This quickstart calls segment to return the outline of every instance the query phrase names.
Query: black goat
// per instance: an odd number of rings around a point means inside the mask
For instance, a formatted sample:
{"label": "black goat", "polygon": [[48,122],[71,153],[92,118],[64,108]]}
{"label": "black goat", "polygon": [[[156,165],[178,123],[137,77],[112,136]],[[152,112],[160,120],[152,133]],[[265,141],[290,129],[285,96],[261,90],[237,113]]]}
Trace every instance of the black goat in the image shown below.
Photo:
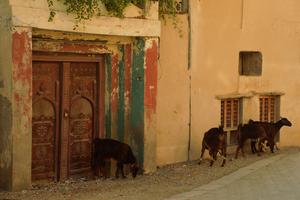
{"label": "black goat", "polygon": [[[115,175],[117,179],[119,176],[120,171],[122,176],[124,179],[125,177],[123,167],[124,164],[128,164],[130,165],[130,169],[133,177],[136,177],[139,168],[138,167],[136,159],[129,145],[112,139],[100,139],[96,138],[98,139],[94,139],[94,165],[95,175],[99,175],[99,169],[104,171],[105,165],[105,160],[109,159],[113,159],[117,161],[117,169]],[[106,173],[104,173],[104,176],[107,177]]]}
{"label": "black goat", "polygon": [[202,141],[202,147],[200,159],[199,163],[200,165],[203,158],[203,155],[206,148],[209,152],[209,154],[212,158],[211,163],[210,161],[210,165],[211,167],[216,159],[217,161],[217,154],[220,153],[223,158],[222,167],[225,165],[226,161],[226,150],[227,146],[226,139],[226,135],[224,131],[222,126],[218,127],[220,128],[212,128],[207,131],[204,135],[204,137]]}
{"label": "black goat", "polygon": [[[274,153],[274,147],[275,145],[278,150],[278,147],[276,146],[275,139],[279,132],[282,127],[285,126],[291,127],[292,125],[292,123],[286,118],[281,118],[280,120],[275,123],[269,122],[264,122],[249,120],[249,124],[257,124],[263,127],[267,135],[272,141],[273,142],[269,143],[268,144],[272,153]],[[257,141],[251,141],[251,148],[253,153],[257,152],[257,150],[255,146],[256,142]]]}
{"label": "black goat", "polygon": [[[237,159],[238,157],[239,150],[241,150],[244,157],[244,153],[243,148],[246,141],[246,140],[250,139],[254,140],[258,140],[258,144],[259,148],[262,146],[262,142],[266,140],[270,143],[271,143],[271,141],[268,137],[263,127],[258,124],[254,123],[253,124],[249,123],[251,124],[240,125],[239,124],[237,136],[238,142],[238,146],[237,146],[235,158]],[[257,152],[258,155],[261,155],[259,154],[261,153]]]}

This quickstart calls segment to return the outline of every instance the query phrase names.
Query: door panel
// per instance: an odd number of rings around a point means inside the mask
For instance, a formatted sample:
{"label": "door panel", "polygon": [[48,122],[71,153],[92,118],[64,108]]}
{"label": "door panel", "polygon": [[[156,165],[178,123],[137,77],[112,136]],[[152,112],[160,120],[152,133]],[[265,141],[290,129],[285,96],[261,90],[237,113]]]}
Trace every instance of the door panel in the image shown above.
{"label": "door panel", "polygon": [[100,91],[99,70],[100,64],[96,62],[59,62],[33,61],[33,107],[32,128],[32,180],[46,179],[53,180],[64,179],[77,174],[85,175],[91,173],[92,153],[92,141],[98,131],[97,123],[99,123],[99,99]]}
{"label": "door panel", "polygon": [[57,120],[58,97],[59,89],[57,86],[59,83],[59,63],[33,62],[33,87],[32,126],[32,180],[44,179],[48,179],[52,180],[56,179],[56,154],[57,152],[56,147],[57,141],[56,137],[58,125]]}
{"label": "door panel", "polygon": [[71,63],[70,71],[70,106],[69,147],[69,175],[88,172],[91,170],[92,148],[92,143],[93,135],[95,132],[95,124],[94,113],[96,113],[96,107],[95,103],[97,99],[97,63]]}
{"label": "door panel", "polygon": [[70,140],[70,174],[79,173],[82,171],[90,169],[91,155],[91,144],[93,129],[93,116],[92,107],[91,103],[87,100],[83,98],[81,98],[74,100],[71,105],[70,120],[70,136],[69,134]]}

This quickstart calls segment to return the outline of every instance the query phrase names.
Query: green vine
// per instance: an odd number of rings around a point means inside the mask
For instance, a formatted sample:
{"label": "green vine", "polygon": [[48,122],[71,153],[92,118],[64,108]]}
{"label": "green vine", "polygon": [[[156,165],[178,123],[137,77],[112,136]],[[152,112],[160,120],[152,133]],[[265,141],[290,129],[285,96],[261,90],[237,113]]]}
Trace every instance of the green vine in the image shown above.
{"label": "green vine", "polygon": [[[118,17],[124,17],[123,13],[125,8],[131,3],[137,6],[145,9],[145,6],[149,0],[47,0],[49,9],[50,9],[49,21],[52,21],[54,18],[56,13],[54,9],[54,1],[61,1],[67,8],[67,13],[73,13],[76,17],[77,23],[87,20],[91,19],[93,16],[97,16],[101,15],[101,4],[105,6],[106,10],[108,11],[110,15]],[[161,18],[164,19],[166,15],[175,17],[175,5],[174,0],[159,0],[159,13]]]}

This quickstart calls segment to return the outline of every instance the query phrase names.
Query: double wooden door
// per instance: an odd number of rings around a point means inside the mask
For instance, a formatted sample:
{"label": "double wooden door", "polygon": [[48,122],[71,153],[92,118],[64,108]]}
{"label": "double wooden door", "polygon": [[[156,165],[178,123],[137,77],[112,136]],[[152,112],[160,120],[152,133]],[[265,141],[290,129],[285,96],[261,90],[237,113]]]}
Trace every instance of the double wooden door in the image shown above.
{"label": "double wooden door", "polygon": [[92,152],[92,140],[99,131],[99,109],[100,95],[100,80],[99,82],[101,62],[83,62],[33,61],[33,84],[32,127],[32,179],[37,180],[41,179],[56,180],[63,179],[78,174],[87,174],[91,172]]}

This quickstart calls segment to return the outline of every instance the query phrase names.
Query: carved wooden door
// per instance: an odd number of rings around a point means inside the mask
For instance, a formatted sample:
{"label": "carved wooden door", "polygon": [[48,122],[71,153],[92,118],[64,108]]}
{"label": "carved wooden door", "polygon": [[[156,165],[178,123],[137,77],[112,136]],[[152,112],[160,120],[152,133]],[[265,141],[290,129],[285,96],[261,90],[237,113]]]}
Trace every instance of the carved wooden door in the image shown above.
{"label": "carved wooden door", "polygon": [[57,138],[58,133],[59,123],[58,124],[59,117],[58,113],[59,106],[59,69],[60,63],[56,62],[33,62],[33,91],[32,120],[32,180],[44,179],[57,180],[57,170],[58,136]]}
{"label": "carved wooden door", "polygon": [[103,126],[99,116],[99,104],[104,101],[99,98],[101,87],[103,91],[103,86],[100,86],[100,65],[103,66],[102,62],[77,62],[63,61],[59,62],[33,61],[33,104],[32,133],[32,180],[43,179],[56,180],[68,178],[70,176],[78,174],[87,174],[91,172],[92,154],[92,141],[96,133],[99,133],[99,126]]}
{"label": "carved wooden door", "polygon": [[68,174],[70,175],[86,173],[91,171],[92,151],[92,141],[95,130],[95,118],[97,111],[98,89],[97,67],[97,63],[75,62],[77,63],[70,63],[70,69],[65,68],[65,73],[69,78],[69,101],[67,106],[69,110],[65,110],[65,115],[69,115],[68,120],[69,127],[68,128],[69,141],[68,168]]}

